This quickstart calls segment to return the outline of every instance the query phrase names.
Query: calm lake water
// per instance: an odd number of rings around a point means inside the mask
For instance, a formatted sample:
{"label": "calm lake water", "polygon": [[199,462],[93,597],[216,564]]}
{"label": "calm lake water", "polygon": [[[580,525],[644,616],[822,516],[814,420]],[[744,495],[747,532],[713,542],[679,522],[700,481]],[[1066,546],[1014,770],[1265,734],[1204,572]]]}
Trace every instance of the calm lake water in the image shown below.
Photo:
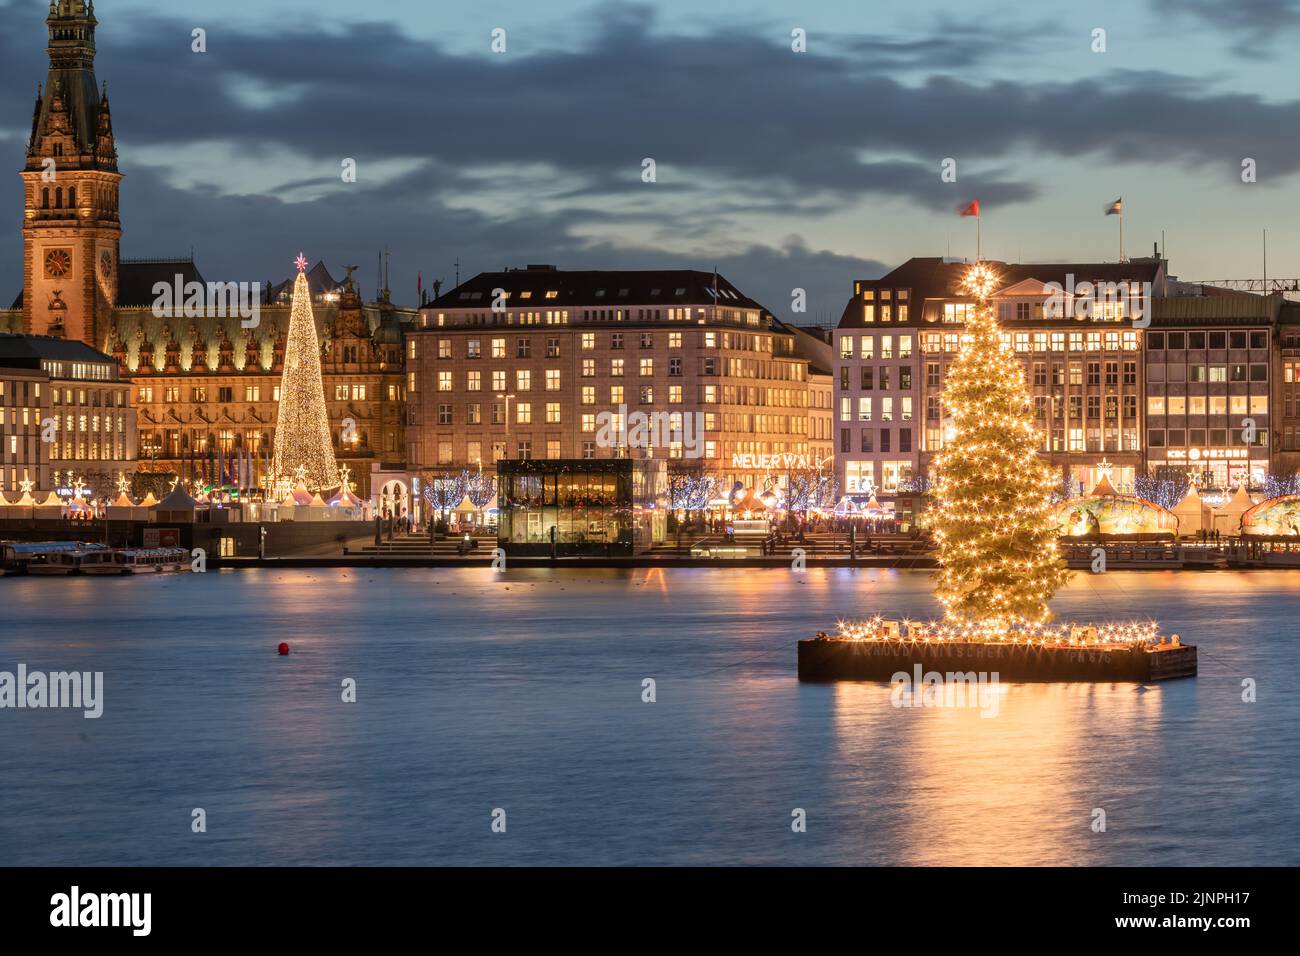
{"label": "calm lake water", "polygon": [[[1200,677],[1161,685],[1012,685],[991,720],[975,709],[896,709],[883,684],[801,685],[795,678],[795,639],[877,610],[923,618],[936,613],[926,573],[815,568],[801,575],[781,570],[420,570],[234,571],[146,578],[0,579],[0,669],[105,671],[104,715],[88,721],[77,711],[0,710],[0,865],[235,864],[1299,864],[1300,572],[1078,574],[1053,606],[1066,619],[1155,618],[1200,648]],[[1242,678],[1258,681],[1258,703],[1242,703]],[[207,833],[191,833],[191,810],[206,809]],[[507,833],[491,832],[493,808],[506,810]],[[807,833],[791,832],[793,808],[806,810]],[[357,703],[341,702],[343,679],[356,679]],[[656,680],[657,703],[642,703],[641,681]],[[1106,833],[1091,831],[1094,807],[1106,811]]]}

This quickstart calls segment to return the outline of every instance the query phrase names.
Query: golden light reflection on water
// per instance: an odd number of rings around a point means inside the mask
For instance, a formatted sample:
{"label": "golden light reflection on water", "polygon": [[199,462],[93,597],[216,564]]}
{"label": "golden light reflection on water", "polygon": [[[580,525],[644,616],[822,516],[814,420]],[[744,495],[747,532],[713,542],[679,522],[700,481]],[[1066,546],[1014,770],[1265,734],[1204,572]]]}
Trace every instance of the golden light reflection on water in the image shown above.
{"label": "golden light reflection on water", "polygon": [[832,730],[845,766],[887,768],[898,858],[888,861],[898,865],[1001,865],[1086,864],[1096,844],[1089,842],[1092,807],[1103,801],[1093,777],[1115,768],[1101,765],[1089,745],[1116,735],[1131,737],[1160,718],[1162,695],[1159,688],[1140,688],[1130,684],[1001,684],[995,716],[984,716],[978,703],[965,707],[893,707],[889,685],[853,682],[835,685]]}

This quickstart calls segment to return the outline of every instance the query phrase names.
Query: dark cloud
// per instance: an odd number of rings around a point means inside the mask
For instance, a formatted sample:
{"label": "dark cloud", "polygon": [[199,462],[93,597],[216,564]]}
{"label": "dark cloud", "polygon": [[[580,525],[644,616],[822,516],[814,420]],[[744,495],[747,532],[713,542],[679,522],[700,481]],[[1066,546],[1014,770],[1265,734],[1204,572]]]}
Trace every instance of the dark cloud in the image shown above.
{"label": "dark cloud", "polygon": [[1268,48],[1280,33],[1294,26],[1300,15],[1300,0],[1173,0],[1152,0],[1153,9],[1160,14],[1191,18],[1231,35],[1235,40],[1234,51],[1243,56],[1256,56]]}
{"label": "dark cloud", "polygon": [[[809,54],[794,54],[781,31],[719,30],[702,35],[666,34],[647,5],[614,4],[595,8],[580,46],[560,51],[514,31],[507,54],[457,52],[402,34],[396,24],[370,23],[343,30],[307,19],[268,33],[209,24],[207,55],[190,53],[191,20],[134,11],[129,19],[101,10],[98,72],[108,82],[122,154],[127,255],[164,254],[196,248],[207,273],[242,278],[281,278],[299,244],[365,264],[382,245],[392,247],[400,300],[412,301],[416,268],[447,273],[458,256],[466,272],[527,261],[552,261],[566,267],[712,265],[657,249],[662,242],[712,258],[718,234],[747,244],[724,259],[730,279],[781,310],[790,285],[808,288],[815,301],[842,300],[849,281],[880,266],[753,237],[755,219],[795,222],[816,245],[816,221],[865,199],[943,212],[974,196],[1003,207],[1032,199],[1053,183],[1055,161],[1080,156],[1206,166],[1253,156],[1277,177],[1300,169],[1300,110],[1249,95],[1201,94],[1187,80],[1158,73],[1122,73],[1065,83],[975,82],[964,67],[1023,46],[1049,28],[1041,24],[1012,34],[964,22],[939,22],[933,38],[810,37]],[[0,0],[1,129],[25,128],[45,66],[43,4]],[[279,185],[270,196],[219,171],[211,185],[181,192],[166,185],[173,170],[144,161],[199,142],[224,143]],[[17,230],[0,233],[0,294],[17,284]],[[414,163],[414,170],[379,186],[369,175],[379,162]],[[361,181],[345,187],[336,178],[342,157],[358,160]],[[5,220],[19,222],[17,188],[0,192]],[[639,181],[644,156],[659,162],[657,184]],[[958,160],[958,184],[939,181],[944,157]],[[318,186],[323,198],[289,203],[284,197]],[[22,148],[14,137],[0,142],[17,169]],[[277,161],[286,149],[303,161]]]}

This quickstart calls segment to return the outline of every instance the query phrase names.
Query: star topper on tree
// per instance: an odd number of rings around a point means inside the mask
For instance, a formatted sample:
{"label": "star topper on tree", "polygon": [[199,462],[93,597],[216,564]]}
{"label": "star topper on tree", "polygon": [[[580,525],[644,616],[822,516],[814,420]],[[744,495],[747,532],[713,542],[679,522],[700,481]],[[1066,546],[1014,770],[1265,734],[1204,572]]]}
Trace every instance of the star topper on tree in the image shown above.
{"label": "star topper on tree", "polygon": [[308,267],[308,262],[303,253],[300,253],[294,262],[299,272],[305,272]]}

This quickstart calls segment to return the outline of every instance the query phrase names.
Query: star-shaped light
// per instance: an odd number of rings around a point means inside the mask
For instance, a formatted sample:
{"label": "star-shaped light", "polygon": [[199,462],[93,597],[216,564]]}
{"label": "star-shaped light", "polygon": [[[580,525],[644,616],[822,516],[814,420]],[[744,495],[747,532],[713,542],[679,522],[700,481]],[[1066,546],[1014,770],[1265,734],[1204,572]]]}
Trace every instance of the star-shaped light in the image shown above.
{"label": "star-shaped light", "polygon": [[973,266],[966,272],[961,283],[961,289],[981,301],[988,299],[996,289],[999,279],[997,273],[987,265],[981,263]]}
{"label": "star-shaped light", "polygon": [[299,272],[305,272],[308,266],[308,262],[303,254],[301,252],[296,259],[295,264]]}

